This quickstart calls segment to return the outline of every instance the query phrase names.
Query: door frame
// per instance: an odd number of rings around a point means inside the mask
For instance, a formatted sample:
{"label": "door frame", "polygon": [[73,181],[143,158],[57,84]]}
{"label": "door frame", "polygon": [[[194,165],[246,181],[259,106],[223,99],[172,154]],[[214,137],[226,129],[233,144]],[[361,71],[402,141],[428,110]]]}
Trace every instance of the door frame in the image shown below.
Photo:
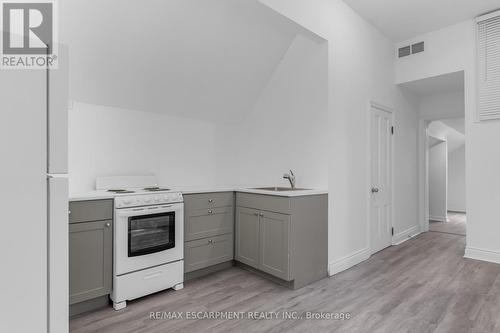
{"label": "door frame", "polygon": [[[371,146],[371,136],[372,132],[371,127],[371,123],[372,109],[376,109],[390,113],[391,117],[391,126],[395,127],[394,109],[374,101],[370,99],[367,109],[367,132],[366,145],[367,157],[366,186],[367,194],[366,198],[367,212],[368,212],[367,217],[368,224],[366,236],[368,245],[369,255],[373,255],[372,249],[371,234],[372,223],[371,216],[371,202],[372,196],[371,189],[372,185],[371,168],[372,168],[371,161],[371,155],[372,151]],[[390,226],[394,229],[394,208],[395,186],[394,179],[395,181],[395,141],[395,134],[391,136],[391,202],[391,221]],[[394,245],[394,235],[391,235],[391,245]]]}
{"label": "door frame", "polygon": [[[429,149],[428,145],[429,141],[428,127],[431,122],[441,120],[462,118],[455,116],[450,116],[448,117],[428,117],[419,119],[418,138],[419,143],[418,150],[418,181],[419,185],[418,204],[418,219],[420,228],[420,232],[429,232],[429,220],[430,216],[429,205]],[[467,130],[465,134],[467,137]]]}
{"label": "door frame", "polygon": [[429,150],[428,145],[429,141],[429,137],[427,129],[432,120],[424,119],[419,119],[419,151],[418,153],[419,161],[418,165],[419,169],[419,204],[418,206],[419,212],[418,216],[419,220],[420,231],[425,232],[429,231]]}

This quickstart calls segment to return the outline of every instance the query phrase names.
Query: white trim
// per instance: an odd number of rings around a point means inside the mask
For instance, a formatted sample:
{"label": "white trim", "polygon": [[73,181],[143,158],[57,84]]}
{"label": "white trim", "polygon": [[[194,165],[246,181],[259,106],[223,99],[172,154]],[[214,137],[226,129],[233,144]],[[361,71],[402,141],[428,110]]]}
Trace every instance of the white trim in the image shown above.
{"label": "white trim", "polygon": [[378,109],[382,111],[388,112],[392,114],[394,113],[394,109],[390,107],[385,106],[382,104],[372,101],[370,101],[370,107],[372,107]]}
{"label": "white trim", "polygon": [[392,237],[392,245],[399,245],[408,240],[415,237],[416,236],[421,233],[420,227],[421,226],[417,225],[397,234]]}
{"label": "white trim", "polygon": [[418,174],[419,186],[418,201],[419,199],[418,207],[419,211],[418,216],[421,231],[425,232],[429,230],[429,205],[428,174],[428,142],[427,127],[429,123],[429,120],[419,119],[418,148],[418,157],[419,155],[418,166],[419,169]]}
{"label": "white trim", "polygon": [[429,220],[441,222],[448,222],[448,218],[447,217],[439,216],[429,216]]}
{"label": "white trim", "polygon": [[[366,183],[367,193],[366,202],[368,210],[366,234],[369,253],[372,254],[371,237],[371,201],[372,195],[371,190],[372,186],[371,175],[371,123],[372,108],[374,108],[391,114],[391,124],[396,130],[396,126],[394,112],[394,108],[392,108],[371,100],[368,104],[367,121],[367,126],[366,153],[367,160]],[[391,227],[395,227],[393,223],[395,216],[394,200],[395,194],[395,134],[391,136]]]}
{"label": "white trim", "polygon": [[465,209],[458,209],[452,208],[448,208],[448,212],[455,213],[464,213],[465,215],[466,211]]}
{"label": "white trim", "polygon": [[369,247],[362,249],[334,261],[329,264],[328,268],[328,272],[329,276],[337,274],[350,268],[370,258],[370,252],[371,252]]}
{"label": "white trim", "polygon": [[464,257],[466,258],[485,261],[500,264],[500,252],[471,247],[466,247]]}

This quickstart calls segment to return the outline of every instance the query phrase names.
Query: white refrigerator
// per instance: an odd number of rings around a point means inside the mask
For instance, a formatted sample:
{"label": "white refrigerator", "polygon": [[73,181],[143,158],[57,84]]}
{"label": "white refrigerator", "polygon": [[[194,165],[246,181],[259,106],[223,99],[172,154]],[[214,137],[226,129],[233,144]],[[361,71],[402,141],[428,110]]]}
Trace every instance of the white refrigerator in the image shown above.
{"label": "white refrigerator", "polygon": [[59,68],[47,70],[0,70],[0,205],[1,211],[0,254],[1,258],[0,279],[0,332],[60,333],[68,331],[68,203],[67,154],[68,148],[67,127],[68,84],[67,49],[59,47]]}

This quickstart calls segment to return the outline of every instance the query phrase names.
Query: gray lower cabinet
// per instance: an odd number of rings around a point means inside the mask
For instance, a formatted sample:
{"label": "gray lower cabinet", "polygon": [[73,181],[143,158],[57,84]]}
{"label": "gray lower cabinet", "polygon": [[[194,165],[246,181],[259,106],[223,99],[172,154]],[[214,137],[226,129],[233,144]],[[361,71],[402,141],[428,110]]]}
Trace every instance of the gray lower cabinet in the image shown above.
{"label": "gray lower cabinet", "polygon": [[112,220],[106,220],[104,221],[98,221],[70,224],[69,229],[69,266],[70,304],[74,304],[111,293],[112,283],[112,241],[113,237],[112,226]]}
{"label": "gray lower cabinet", "polygon": [[327,269],[328,199],[327,195],[317,195],[289,197],[236,192],[235,253],[235,260],[263,272],[278,278],[278,282],[294,289],[302,287],[327,276]]}
{"label": "gray lower cabinet", "polygon": [[104,199],[101,200],[70,201],[69,206],[69,292],[70,316],[102,307],[108,305],[108,296],[112,290],[113,217],[113,199]]}
{"label": "gray lower cabinet", "polygon": [[234,257],[234,192],[216,192],[218,193],[184,194],[184,205],[185,209],[184,214],[184,272],[187,273],[197,274],[203,269],[223,263],[232,261]]}

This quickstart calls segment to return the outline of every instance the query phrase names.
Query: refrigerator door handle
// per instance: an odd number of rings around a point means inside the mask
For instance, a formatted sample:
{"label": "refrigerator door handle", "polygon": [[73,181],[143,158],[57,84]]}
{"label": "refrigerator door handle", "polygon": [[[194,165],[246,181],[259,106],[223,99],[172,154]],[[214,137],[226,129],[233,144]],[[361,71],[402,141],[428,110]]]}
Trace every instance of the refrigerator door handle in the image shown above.
{"label": "refrigerator door handle", "polygon": [[48,191],[48,217],[47,221],[48,249],[48,318],[49,333],[68,332],[69,328],[68,324],[69,312],[69,269],[68,240],[69,236],[68,207],[68,180],[66,175],[47,175]]}

